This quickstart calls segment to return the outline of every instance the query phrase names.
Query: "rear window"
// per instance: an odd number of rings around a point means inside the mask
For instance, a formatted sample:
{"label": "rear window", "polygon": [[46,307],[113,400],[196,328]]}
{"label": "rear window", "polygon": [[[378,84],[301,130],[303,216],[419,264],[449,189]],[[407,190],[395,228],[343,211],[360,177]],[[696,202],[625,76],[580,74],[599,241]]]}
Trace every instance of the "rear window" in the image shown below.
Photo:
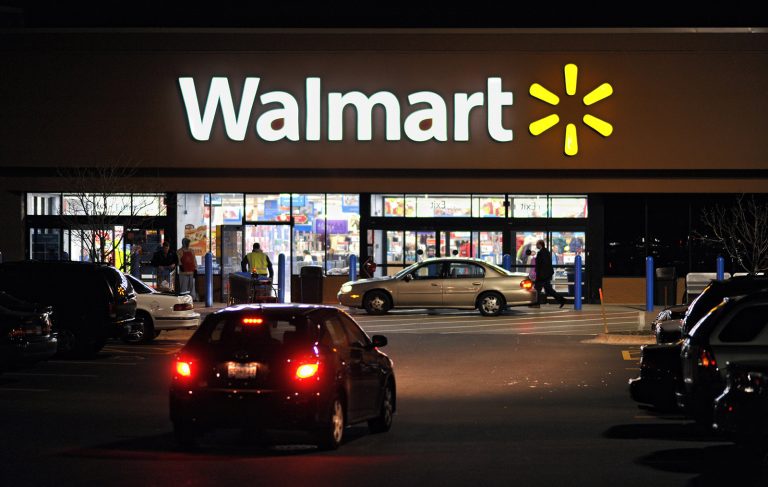
{"label": "rear window", "polygon": [[768,323],[768,306],[752,306],[743,309],[737,312],[721,332],[719,338],[721,342],[751,342],[763,331]]}
{"label": "rear window", "polygon": [[315,327],[311,327],[306,317],[302,315],[277,315],[267,316],[260,314],[252,315],[210,316],[193,338],[193,342],[210,344],[220,349],[231,350],[248,350],[268,348],[279,348],[283,346],[304,345],[312,343],[315,335]]}

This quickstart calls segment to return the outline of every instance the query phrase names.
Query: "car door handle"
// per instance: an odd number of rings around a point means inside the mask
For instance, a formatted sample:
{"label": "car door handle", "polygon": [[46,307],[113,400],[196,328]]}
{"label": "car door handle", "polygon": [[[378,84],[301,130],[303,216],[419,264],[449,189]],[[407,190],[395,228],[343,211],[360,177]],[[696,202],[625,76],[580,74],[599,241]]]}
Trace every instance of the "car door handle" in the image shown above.
{"label": "car door handle", "polygon": [[472,285],[477,286],[481,285],[483,283],[479,282],[473,282]]}
{"label": "car door handle", "polygon": [[431,286],[437,287],[439,285],[436,283],[431,283]]}

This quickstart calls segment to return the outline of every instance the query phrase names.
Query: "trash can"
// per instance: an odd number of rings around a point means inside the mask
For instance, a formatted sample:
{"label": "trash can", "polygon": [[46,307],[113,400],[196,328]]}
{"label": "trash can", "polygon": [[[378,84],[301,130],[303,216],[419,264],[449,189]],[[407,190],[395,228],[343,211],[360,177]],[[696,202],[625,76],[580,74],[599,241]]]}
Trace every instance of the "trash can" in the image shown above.
{"label": "trash can", "polygon": [[669,306],[677,303],[676,294],[676,274],[675,267],[659,267],[655,271],[654,302],[655,305]]}
{"label": "trash can", "polygon": [[309,265],[300,268],[300,278],[301,302],[311,304],[321,304],[323,300],[323,279],[324,281],[323,268],[320,266]]}

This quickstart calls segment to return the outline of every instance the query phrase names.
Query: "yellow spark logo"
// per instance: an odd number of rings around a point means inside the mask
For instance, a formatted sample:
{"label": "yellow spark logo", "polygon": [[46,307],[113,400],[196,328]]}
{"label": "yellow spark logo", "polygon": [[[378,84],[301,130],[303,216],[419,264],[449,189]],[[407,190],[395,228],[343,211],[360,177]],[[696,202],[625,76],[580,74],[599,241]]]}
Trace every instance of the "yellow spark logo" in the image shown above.
{"label": "yellow spark logo", "polygon": [[[613,92],[612,86],[608,83],[603,83],[583,97],[583,105],[590,106],[610,96]],[[550,105],[557,106],[560,101],[559,97],[539,84],[535,83],[530,86],[529,91],[530,95]],[[529,126],[529,130],[532,135],[537,136],[559,123],[560,119],[557,114],[552,114],[533,122]],[[610,136],[613,131],[613,126],[609,123],[587,113],[583,118],[583,122],[604,137]],[[578,144],[576,127],[572,122],[566,125],[564,151],[566,155],[572,156],[578,153]],[[567,64],[564,68],[566,95],[571,96],[576,95],[578,68],[575,64]]]}

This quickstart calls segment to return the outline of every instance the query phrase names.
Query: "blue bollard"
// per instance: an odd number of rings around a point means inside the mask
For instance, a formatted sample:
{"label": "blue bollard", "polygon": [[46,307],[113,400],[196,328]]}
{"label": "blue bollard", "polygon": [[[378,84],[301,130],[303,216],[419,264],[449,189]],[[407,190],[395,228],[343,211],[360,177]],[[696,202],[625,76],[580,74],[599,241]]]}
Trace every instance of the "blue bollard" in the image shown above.
{"label": "blue bollard", "polygon": [[284,253],[280,253],[278,257],[278,303],[285,303],[285,282],[286,274],[285,270],[286,260]]}
{"label": "blue bollard", "polygon": [[206,294],[205,303],[206,307],[212,307],[213,303],[213,258],[211,252],[206,252],[204,261],[205,271],[205,284]]}
{"label": "blue bollard", "polygon": [[718,256],[716,260],[716,264],[717,280],[721,280],[720,281],[724,280],[724,266],[725,262],[723,257],[722,256]]}
{"label": "blue bollard", "polygon": [[351,281],[356,281],[357,279],[357,256],[353,254],[354,255],[350,255],[349,262],[349,276]]}
{"label": "blue bollard", "polygon": [[647,256],[646,259],[646,311],[653,311],[654,297],[654,260],[652,256]]}
{"label": "blue bollard", "polygon": [[502,266],[505,270],[510,271],[511,271],[511,256],[508,254],[504,254],[502,260]]}
{"label": "blue bollard", "polygon": [[575,258],[575,264],[574,301],[574,310],[582,310],[582,256],[578,254]]}

